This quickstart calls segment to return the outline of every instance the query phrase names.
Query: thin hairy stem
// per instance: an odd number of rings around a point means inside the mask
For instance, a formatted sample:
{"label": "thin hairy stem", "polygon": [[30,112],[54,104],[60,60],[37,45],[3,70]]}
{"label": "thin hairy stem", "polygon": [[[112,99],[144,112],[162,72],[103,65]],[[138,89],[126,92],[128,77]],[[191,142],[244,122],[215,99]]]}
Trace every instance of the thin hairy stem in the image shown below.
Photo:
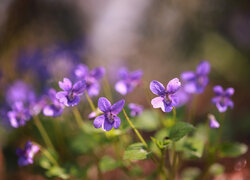
{"label": "thin hairy stem", "polygon": [[107,96],[110,101],[111,103],[113,101],[112,96],[112,94],[109,82],[106,76],[103,78],[103,82],[104,88],[103,87],[106,98]]}
{"label": "thin hairy stem", "polygon": [[123,108],[123,112],[125,117],[129,124],[136,134],[145,147],[148,149],[148,146],[144,139],[139,132],[135,127],[131,121],[130,120],[125,110]]}
{"label": "thin hairy stem", "polygon": [[32,142],[32,144],[34,144],[38,146],[40,150],[50,161],[54,166],[59,166],[58,162],[56,160],[50,153],[47,149],[44,148],[40,145],[35,142]]}
{"label": "thin hairy stem", "polygon": [[85,91],[85,95],[90,106],[92,111],[95,112],[96,110],[96,109],[92,100],[89,96],[87,90]]}
{"label": "thin hairy stem", "polygon": [[40,121],[41,120],[37,117],[39,116],[34,116],[34,122],[38,129],[47,147],[54,151],[55,152],[56,152],[54,147],[53,144],[52,144],[50,139],[45,129]]}
{"label": "thin hairy stem", "polygon": [[73,107],[73,112],[77,125],[82,129],[84,125],[83,120],[78,109],[75,107],[74,109]]}

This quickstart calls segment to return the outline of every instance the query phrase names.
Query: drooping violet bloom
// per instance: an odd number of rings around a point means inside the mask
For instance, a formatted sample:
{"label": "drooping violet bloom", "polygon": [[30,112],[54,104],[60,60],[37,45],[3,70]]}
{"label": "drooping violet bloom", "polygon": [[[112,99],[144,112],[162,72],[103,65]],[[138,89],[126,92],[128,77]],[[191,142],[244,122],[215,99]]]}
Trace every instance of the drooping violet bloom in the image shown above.
{"label": "drooping violet bloom", "polygon": [[116,91],[123,95],[125,95],[133,91],[133,89],[142,83],[141,78],[143,74],[144,73],[140,70],[137,70],[132,72],[128,72],[126,68],[122,68],[121,70],[120,68],[119,75],[121,80],[116,83],[115,86]]}
{"label": "drooping violet bloom", "polygon": [[30,120],[31,117],[30,112],[28,108],[24,107],[23,102],[15,102],[13,106],[12,110],[7,113],[10,123],[12,127],[17,128],[21,126],[24,126],[26,123],[26,121]]}
{"label": "drooping violet bloom", "polygon": [[98,101],[98,107],[104,114],[97,117],[95,119],[93,123],[93,124],[95,127],[96,128],[100,128],[101,126],[104,131],[110,131],[113,127],[116,129],[120,127],[121,121],[119,117],[117,116],[123,108],[124,104],[125,104],[125,100],[121,100],[112,105],[111,104],[109,100],[104,97],[100,97]]}
{"label": "drooping violet bloom", "polygon": [[210,71],[210,65],[208,61],[201,61],[199,65],[197,66],[196,71],[197,72],[189,71],[183,72],[181,75],[181,79],[183,80],[184,84],[184,90],[188,93],[202,93],[207,85],[209,81],[208,75]]}
{"label": "drooping violet bloom", "polygon": [[232,100],[230,99],[231,97],[234,93],[234,89],[232,88],[228,88],[224,91],[222,87],[219,85],[213,87],[215,88],[213,89],[216,95],[213,99],[212,97],[212,103],[216,105],[217,109],[220,111],[218,112],[224,112],[226,111],[228,106],[231,108],[235,107],[234,106],[234,104]]}
{"label": "drooping violet bloom", "polygon": [[6,96],[6,100],[8,104],[8,105],[12,106],[15,102],[23,102],[25,104],[29,104],[30,102],[35,100],[35,94],[31,87],[24,82],[20,80],[15,82],[7,89]]}
{"label": "drooping violet bloom", "polygon": [[45,116],[49,116],[56,117],[61,115],[63,111],[64,107],[64,103],[63,105],[56,97],[56,90],[52,88],[48,90],[48,96],[51,102],[51,104],[47,105],[43,108],[43,113]]}
{"label": "drooping violet bloom", "polygon": [[86,88],[86,82],[84,81],[79,81],[72,85],[72,83],[68,78],[64,78],[63,82],[61,81],[59,81],[59,87],[64,91],[57,92],[56,94],[56,98],[62,103],[66,106],[73,106],[77,105],[80,101],[80,97],[84,92]]}
{"label": "drooping violet bloom", "polygon": [[92,96],[96,96],[99,94],[100,90],[100,86],[99,82],[104,75],[105,74],[105,70],[103,67],[99,67],[95,68],[91,71],[89,71],[89,69],[86,65],[82,64],[79,64],[75,70],[74,72],[76,76],[79,80],[85,80],[86,82],[86,89],[90,97]]}
{"label": "drooping violet bloom", "polygon": [[33,164],[33,159],[36,153],[40,150],[39,146],[38,146],[34,144],[31,143],[33,142],[28,141],[25,146],[24,149],[25,150],[18,148],[16,150],[16,154],[19,156],[18,163],[19,166],[25,166],[31,164]]}
{"label": "drooping violet bloom", "polygon": [[210,114],[208,114],[209,124],[210,128],[219,128],[220,126],[220,125],[217,120],[216,120],[214,115]]}
{"label": "drooping violet bloom", "polygon": [[181,86],[181,84],[178,78],[175,78],[168,82],[166,89],[165,88],[160,82],[153,80],[155,81],[151,81],[150,86],[150,90],[155,94],[159,96],[153,99],[152,98],[151,104],[152,104],[154,108],[161,108],[163,112],[168,112],[172,111],[173,107],[175,107],[178,105],[179,99],[176,93],[180,88]]}
{"label": "drooping violet bloom", "polygon": [[143,110],[143,106],[132,103],[130,103],[129,105],[128,103],[128,107],[130,110],[130,115],[133,117],[139,116],[142,112]]}

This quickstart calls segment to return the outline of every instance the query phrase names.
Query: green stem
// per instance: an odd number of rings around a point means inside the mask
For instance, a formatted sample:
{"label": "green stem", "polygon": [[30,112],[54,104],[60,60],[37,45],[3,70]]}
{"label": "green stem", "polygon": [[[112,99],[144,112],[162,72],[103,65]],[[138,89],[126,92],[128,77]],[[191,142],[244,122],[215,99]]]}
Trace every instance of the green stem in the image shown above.
{"label": "green stem", "polygon": [[54,147],[52,143],[51,142],[50,138],[49,138],[48,134],[47,134],[45,129],[40,121],[41,120],[37,117],[39,116],[34,116],[34,122],[38,129],[47,147],[54,151],[55,152],[56,152]]}
{"label": "green stem", "polygon": [[47,149],[44,148],[40,145],[34,142],[31,142],[34,144],[38,146],[39,146],[40,151],[49,159],[54,166],[59,166],[59,165],[55,159],[50,153]]}
{"label": "green stem", "polygon": [[73,112],[77,125],[81,128],[83,128],[84,125],[83,120],[78,109],[75,107],[74,109],[73,107]]}
{"label": "green stem", "polygon": [[105,94],[112,103],[112,94],[109,82],[106,76],[103,78],[104,88],[104,92]]}
{"label": "green stem", "polygon": [[131,121],[130,120],[125,110],[123,108],[123,112],[125,117],[129,124],[136,134],[145,147],[148,149],[148,145],[147,144],[139,132],[135,127]]}
{"label": "green stem", "polygon": [[192,98],[191,106],[190,104],[188,113],[187,122],[192,123],[194,122],[194,119],[196,111],[195,112],[198,101],[198,95],[194,95],[193,100]]}
{"label": "green stem", "polygon": [[89,96],[87,90],[85,91],[85,95],[92,110],[94,113],[96,110],[96,109],[92,100]]}
{"label": "green stem", "polygon": [[101,170],[99,166],[99,160],[98,156],[94,153],[92,153],[93,157],[94,157],[94,161],[96,165],[97,170],[98,180],[102,180],[103,178]]}
{"label": "green stem", "polygon": [[[177,155],[175,147],[175,143],[173,140],[173,144],[172,149],[173,151],[172,156],[173,154],[172,161],[172,166],[171,164],[172,168],[172,178],[175,179],[176,169],[176,163]],[[175,124],[176,122],[176,110],[174,106],[173,108],[173,120]]]}
{"label": "green stem", "polygon": [[219,132],[218,137],[218,141],[217,141],[219,145],[222,141],[222,136],[223,130],[222,129],[224,126],[223,125],[225,117],[225,113],[220,113],[220,119],[219,123],[220,121],[220,126],[218,130],[219,131],[218,134]]}
{"label": "green stem", "polygon": [[173,120],[175,124],[176,122],[176,110],[174,106],[173,108]]}
{"label": "green stem", "polygon": [[163,179],[166,179],[167,177],[167,173],[164,168],[165,166],[166,151],[165,149],[161,149],[161,153],[160,166],[159,168],[161,173],[162,173],[163,177]]}

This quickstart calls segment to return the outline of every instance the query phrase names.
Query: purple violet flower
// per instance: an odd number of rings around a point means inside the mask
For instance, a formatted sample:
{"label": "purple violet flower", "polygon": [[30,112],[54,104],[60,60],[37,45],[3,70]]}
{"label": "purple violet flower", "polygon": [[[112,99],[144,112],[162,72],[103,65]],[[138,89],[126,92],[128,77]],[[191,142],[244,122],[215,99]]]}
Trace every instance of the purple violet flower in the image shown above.
{"label": "purple violet flower", "polygon": [[132,103],[131,102],[128,106],[128,107],[130,110],[130,115],[133,117],[139,116],[142,112],[143,110],[143,106]]}
{"label": "purple violet flower", "polygon": [[121,68],[119,72],[120,78],[121,80],[116,83],[115,86],[116,91],[123,95],[125,95],[133,91],[134,88],[141,84],[141,78],[143,74],[144,73],[140,70],[135,71],[131,72],[128,72],[126,68]]}
{"label": "purple violet flower", "polygon": [[155,94],[159,96],[153,99],[152,98],[151,104],[152,104],[154,108],[161,108],[163,112],[168,112],[172,111],[173,107],[175,107],[178,105],[179,99],[176,95],[175,93],[180,89],[181,85],[181,84],[178,78],[175,78],[168,82],[166,89],[165,88],[160,82],[156,81],[155,80],[150,83],[150,90]]}
{"label": "purple violet flower", "polygon": [[215,116],[211,114],[208,114],[209,124],[210,128],[219,128],[220,126],[220,125],[215,118]]}
{"label": "purple violet flower", "polygon": [[196,71],[197,72],[189,71],[183,72],[181,75],[181,77],[184,82],[184,90],[189,93],[202,93],[207,85],[209,81],[208,75],[210,71],[210,65],[208,61],[201,61],[199,65],[197,66]]}
{"label": "purple violet flower", "polygon": [[121,100],[112,105],[111,104],[109,100],[104,97],[100,97],[98,101],[98,107],[104,114],[97,117],[95,119],[93,123],[93,126],[94,124],[95,128],[99,128],[102,127],[104,131],[110,131],[113,127],[116,129],[120,127],[121,121],[119,117],[117,116],[123,108],[124,104],[125,104],[125,100]]}
{"label": "purple violet flower", "polygon": [[72,85],[72,83],[68,78],[64,78],[63,82],[61,81],[59,81],[59,84],[60,88],[64,91],[57,92],[56,94],[56,98],[62,103],[66,106],[73,106],[77,105],[80,101],[80,97],[84,92],[86,88],[86,82],[84,81],[79,81]]}
{"label": "purple violet flower", "polygon": [[215,104],[219,111],[220,112],[224,112],[226,111],[228,106],[232,108],[234,107],[234,104],[232,100],[230,99],[231,97],[234,93],[234,89],[232,88],[228,88],[224,91],[222,87],[219,85],[215,86],[214,87],[214,91],[216,95],[213,99],[212,97],[212,103]]}
{"label": "purple violet flower", "polygon": [[48,95],[51,102],[51,104],[47,105],[43,108],[43,113],[45,116],[49,116],[56,117],[61,115],[63,111],[64,107],[64,106],[65,105],[60,102],[59,101],[56,97],[56,90],[52,88],[50,90],[49,88]]}
{"label": "purple violet flower", "polygon": [[35,154],[40,150],[39,146],[32,144],[32,142],[28,141],[25,146],[24,150],[23,150],[19,148],[16,149],[16,154],[19,156],[18,163],[19,166],[25,166],[31,164],[33,164],[33,159]]}
{"label": "purple violet flower", "polygon": [[79,64],[74,72],[78,79],[81,80],[85,80],[86,82],[86,89],[90,97],[92,96],[96,96],[99,94],[100,90],[100,86],[99,82],[104,75],[105,73],[105,69],[102,67],[95,68],[91,71],[89,71],[89,69],[86,65],[82,64]]}
{"label": "purple violet flower", "polygon": [[12,110],[7,113],[10,123],[12,127],[17,128],[21,126],[24,126],[26,123],[26,121],[30,120],[31,117],[29,109],[24,107],[23,102],[15,102],[13,106]]}

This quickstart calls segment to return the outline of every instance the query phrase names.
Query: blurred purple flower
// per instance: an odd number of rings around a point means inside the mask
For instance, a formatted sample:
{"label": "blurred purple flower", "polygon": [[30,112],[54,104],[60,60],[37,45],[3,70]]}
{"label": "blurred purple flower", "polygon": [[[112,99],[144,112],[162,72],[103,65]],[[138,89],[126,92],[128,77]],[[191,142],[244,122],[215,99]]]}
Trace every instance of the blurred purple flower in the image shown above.
{"label": "blurred purple flower", "polygon": [[47,105],[43,108],[43,113],[45,116],[49,116],[56,117],[61,115],[63,111],[64,107],[64,105],[60,102],[59,101],[56,97],[56,90],[52,88],[48,90],[48,96],[51,102],[51,104]]}
{"label": "blurred purple flower", "polygon": [[180,107],[186,104],[190,101],[191,97],[192,97],[191,94],[187,93],[184,89],[182,85],[181,87],[175,94],[178,98],[179,99],[178,103],[176,107]]}
{"label": "blurred purple flower", "polygon": [[190,71],[183,72],[181,75],[181,77],[184,82],[184,90],[189,93],[202,93],[207,85],[209,81],[208,75],[210,71],[210,65],[208,61],[201,61],[199,65],[197,67],[196,72]]}
{"label": "blurred purple flower", "polygon": [[143,106],[132,103],[131,102],[128,106],[128,107],[130,110],[130,115],[133,117],[138,116],[142,113],[143,109]]}
{"label": "blurred purple flower", "polygon": [[86,88],[89,95],[90,96],[96,96],[98,95],[100,90],[100,86],[99,82],[102,77],[104,76],[105,70],[103,67],[94,68],[92,71],[89,71],[89,69],[86,65],[82,64],[79,64],[75,70],[74,72],[76,76],[79,80],[85,80],[86,82]]}
{"label": "blurred purple flower", "polygon": [[49,77],[50,76],[47,68],[47,64],[45,61],[46,57],[45,59],[43,52],[39,49],[34,50],[36,51],[30,51],[26,49],[23,49],[19,54],[19,56],[17,60],[17,68],[19,72],[19,73],[23,73],[26,74],[32,72],[32,75],[36,77],[39,81],[39,83],[44,83]]}
{"label": "blurred purple flower", "polygon": [[116,83],[115,86],[116,91],[123,95],[125,95],[133,91],[134,88],[141,84],[141,78],[143,74],[144,73],[140,70],[135,71],[131,72],[128,72],[126,68],[122,68],[121,70],[120,68],[119,75],[121,80]]}
{"label": "blurred purple flower", "polygon": [[20,80],[15,82],[7,89],[6,95],[6,99],[7,103],[11,106],[16,102],[21,102],[25,104],[29,104],[30,102],[35,100],[35,94],[33,90],[27,84]]}
{"label": "blurred purple flower", "polygon": [[161,108],[163,112],[168,112],[172,111],[173,107],[175,107],[178,105],[179,99],[177,95],[176,97],[176,92],[180,89],[181,85],[181,84],[178,78],[175,78],[168,82],[166,89],[165,88],[160,82],[156,81],[155,80],[150,83],[150,90],[155,94],[159,96],[159,97],[152,99],[151,104],[152,104],[154,108]]}
{"label": "blurred purple flower", "polygon": [[61,44],[60,43],[55,46],[56,47],[51,47],[49,48],[53,50],[47,54],[47,64],[48,71],[55,82],[66,76],[68,77],[72,77],[75,65],[79,63],[81,59],[81,57],[79,53],[80,51],[81,45],[78,43],[74,45],[75,44]]}
{"label": "blurred purple flower", "polygon": [[16,154],[19,156],[18,163],[19,166],[27,166],[25,165],[33,164],[33,160],[34,156],[40,149],[38,145],[31,144],[33,143],[29,141],[28,141],[25,146],[24,150],[23,150],[19,148],[16,149]]}
{"label": "blurred purple flower", "polygon": [[208,114],[208,116],[210,128],[219,128],[220,126],[220,125],[215,118],[215,116],[211,114]]}
{"label": "blurred purple flower", "polygon": [[72,83],[68,78],[64,78],[63,82],[61,81],[59,81],[59,87],[64,91],[57,92],[56,94],[56,98],[62,103],[66,106],[73,106],[77,105],[80,101],[80,97],[84,92],[86,88],[86,82],[84,81],[79,81],[72,85]]}
{"label": "blurred purple flower", "polygon": [[104,131],[110,131],[113,127],[116,129],[120,127],[121,121],[119,117],[117,116],[123,108],[124,104],[125,104],[125,100],[121,100],[112,105],[111,104],[109,100],[104,97],[100,97],[98,101],[98,107],[104,114],[97,117],[95,119],[93,123],[96,129],[102,127]]}
{"label": "blurred purple flower", "polygon": [[24,126],[26,123],[26,121],[30,120],[31,117],[29,109],[24,107],[23,102],[15,102],[13,106],[12,110],[7,113],[10,123],[12,127],[17,128],[21,126]]}
{"label": "blurred purple flower", "polygon": [[228,106],[232,108],[234,107],[234,104],[232,100],[230,99],[231,97],[234,93],[234,89],[232,88],[228,88],[224,91],[222,87],[219,85],[215,86],[214,87],[214,91],[216,95],[213,99],[212,97],[212,103],[216,105],[216,106],[220,112],[224,112],[226,111]]}

